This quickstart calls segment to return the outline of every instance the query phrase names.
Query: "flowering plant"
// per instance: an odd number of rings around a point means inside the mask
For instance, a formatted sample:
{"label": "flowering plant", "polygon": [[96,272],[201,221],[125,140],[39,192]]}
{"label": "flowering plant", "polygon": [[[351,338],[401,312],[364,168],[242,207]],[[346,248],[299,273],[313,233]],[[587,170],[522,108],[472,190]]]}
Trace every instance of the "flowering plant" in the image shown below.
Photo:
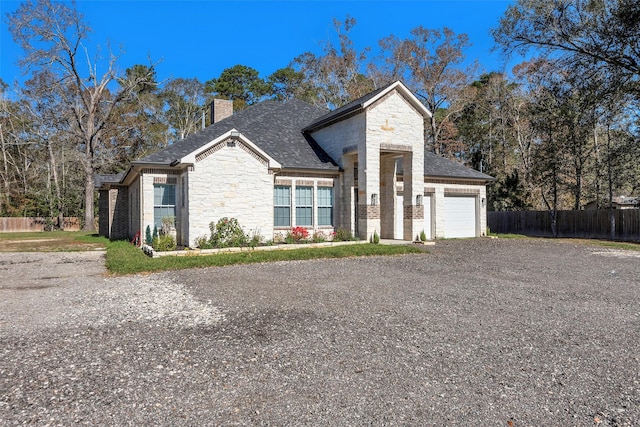
{"label": "flowering plant", "polygon": [[295,227],[293,227],[291,231],[291,236],[293,240],[297,243],[303,240],[304,240],[308,239],[309,235],[309,233],[307,229],[303,227],[299,226]]}

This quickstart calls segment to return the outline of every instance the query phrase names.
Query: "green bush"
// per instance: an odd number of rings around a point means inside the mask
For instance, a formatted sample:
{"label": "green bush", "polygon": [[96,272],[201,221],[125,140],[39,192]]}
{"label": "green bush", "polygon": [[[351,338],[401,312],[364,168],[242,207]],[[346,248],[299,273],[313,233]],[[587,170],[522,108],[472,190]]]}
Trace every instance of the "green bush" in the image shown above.
{"label": "green bush", "polygon": [[211,231],[211,236],[209,240],[210,244],[215,248],[236,247],[247,246],[249,239],[239,224],[238,220],[235,218],[231,218],[223,217],[216,223],[211,222],[209,227]]}
{"label": "green bush", "polygon": [[322,243],[327,241],[327,236],[321,231],[317,231],[315,232],[314,232],[311,238],[311,241],[314,243]]}
{"label": "green bush", "polygon": [[258,246],[260,246],[264,243],[262,235],[260,234],[258,230],[257,230],[253,232],[251,236],[248,240],[248,245],[249,247],[254,248]]}
{"label": "green bush", "polygon": [[370,240],[370,243],[377,244],[379,244],[380,239],[376,229],[374,232]]}
{"label": "green bush", "polygon": [[209,241],[209,238],[205,235],[197,237],[194,240],[195,247],[202,249],[209,249],[213,248],[213,247]]}
{"label": "green bush", "polygon": [[426,234],[424,230],[422,230],[419,235],[420,241],[424,241],[423,242],[427,241],[427,239]]}
{"label": "green bush", "polygon": [[343,241],[349,241],[356,240],[349,229],[342,228],[338,228],[333,234],[333,238],[332,240],[336,242]]}
{"label": "green bush", "polygon": [[153,241],[151,233],[151,230],[149,225],[147,225],[145,233],[145,242],[147,245],[151,245]]}
{"label": "green bush", "polygon": [[173,236],[167,235],[163,235],[158,237],[153,240],[152,245],[155,251],[163,252],[164,251],[171,251],[175,250],[176,246],[176,242]]}

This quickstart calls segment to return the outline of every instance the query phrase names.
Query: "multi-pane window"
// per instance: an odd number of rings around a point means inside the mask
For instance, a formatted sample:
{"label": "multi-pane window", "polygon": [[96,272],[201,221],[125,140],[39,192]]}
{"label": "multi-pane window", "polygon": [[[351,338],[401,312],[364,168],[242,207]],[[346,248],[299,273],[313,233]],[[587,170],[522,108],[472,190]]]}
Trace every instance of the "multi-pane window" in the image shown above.
{"label": "multi-pane window", "polygon": [[274,186],[274,226],[279,227],[289,227],[291,224],[291,186]]}
{"label": "multi-pane window", "polygon": [[296,186],[296,226],[313,226],[313,187],[309,186]]}
{"label": "multi-pane window", "polygon": [[162,218],[167,217],[175,218],[176,214],[176,186],[172,184],[154,184],[154,224],[159,230],[162,226]]}
{"label": "multi-pane window", "polygon": [[333,226],[333,187],[318,187],[317,192],[317,216],[318,226]]}

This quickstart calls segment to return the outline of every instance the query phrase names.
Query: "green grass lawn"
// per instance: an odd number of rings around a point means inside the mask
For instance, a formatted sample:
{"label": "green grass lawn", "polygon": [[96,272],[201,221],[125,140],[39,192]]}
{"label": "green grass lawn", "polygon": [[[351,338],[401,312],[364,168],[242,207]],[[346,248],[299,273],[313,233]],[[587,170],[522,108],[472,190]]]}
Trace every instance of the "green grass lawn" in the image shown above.
{"label": "green grass lawn", "polygon": [[106,264],[109,271],[115,274],[128,274],[144,272],[153,272],[180,269],[266,262],[350,257],[382,255],[386,256],[416,253],[425,253],[422,249],[410,245],[388,246],[369,244],[360,244],[340,246],[331,246],[319,248],[305,248],[290,250],[256,251],[173,257],[150,258],[140,250],[125,241],[109,242],[107,247]]}

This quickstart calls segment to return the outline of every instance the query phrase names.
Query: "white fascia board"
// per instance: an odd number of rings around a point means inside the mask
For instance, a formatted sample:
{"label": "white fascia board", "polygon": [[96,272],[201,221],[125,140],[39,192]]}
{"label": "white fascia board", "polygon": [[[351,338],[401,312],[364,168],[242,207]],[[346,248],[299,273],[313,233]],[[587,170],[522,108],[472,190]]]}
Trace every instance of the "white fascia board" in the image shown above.
{"label": "white fascia board", "polygon": [[281,164],[274,159],[252,142],[244,135],[234,128],[216,138],[188,155],[180,159],[181,164],[196,164],[196,155],[208,149],[212,146],[221,142],[231,137],[233,132],[237,134],[237,139],[246,145],[253,151],[268,161],[268,167],[271,169],[278,169],[282,168]]}
{"label": "white fascia board", "polygon": [[402,82],[396,81],[376,96],[363,104],[363,108],[365,109],[386,95],[390,92],[394,90],[398,90],[422,115],[428,118],[432,117],[432,114],[420,101]]}

